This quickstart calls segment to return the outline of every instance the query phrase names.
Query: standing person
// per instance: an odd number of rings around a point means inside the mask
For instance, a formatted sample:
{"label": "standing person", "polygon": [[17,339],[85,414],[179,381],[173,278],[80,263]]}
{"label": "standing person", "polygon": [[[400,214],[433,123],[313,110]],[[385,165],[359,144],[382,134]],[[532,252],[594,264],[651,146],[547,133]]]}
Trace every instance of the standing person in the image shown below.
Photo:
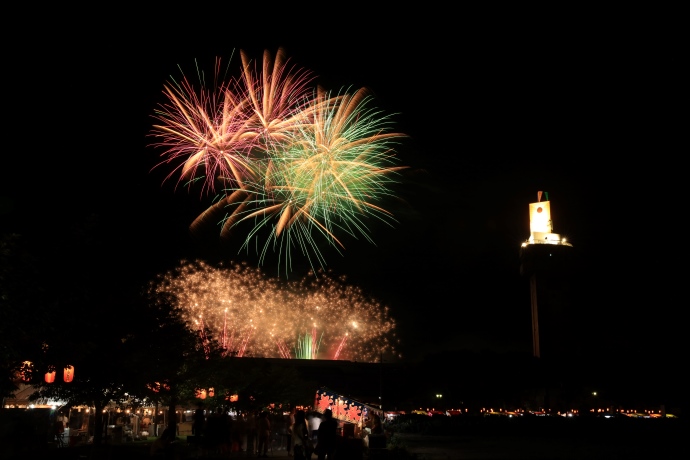
{"label": "standing person", "polygon": [[319,425],[318,434],[318,443],[316,449],[318,460],[332,460],[335,458],[335,454],[337,438],[337,431],[338,425],[337,420],[333,418],[331,409],[326,409],[323,415],[323,419]]}
{"label": "standing person", "polygon": [[237,452],[244,451],[243,446],[248,433],[247,418],[247,414],[244,412],[238,413],[236,419],[231,424],[231,445],[230,452]]}
{"label": "standing person", "polygon": [[321,416],[318,412],[314,412],[310,411],[306,415],[307,424],[309,429],[310,434],[312,443],[312,446],[315,445],[315,438],[318,438],[318,431],[320,424],[322,420]]}
{"label": "standing person", "polygon": [[262,411],[259,415],[257,432],[258,430],[258,447],[257,456],[264,457],[268,457],[267,453],[268,449],[270,435],[271,429],[271,424],[268,415],[268,411]]}
{"label": "standing person", "polygon": [[381,419],[379,415],[377,414],[373,414],[372,430],[372,434],[378,435],[382,435],[385,433],[384,432]]}
{"label": "standing person", "polygon": [[387,441],[383,427],[381,417],[377,414],[373,414],[371,421],[371,432],[368,436],[368,445],[370,449],[386,449]]}
{"label": "standing person", "polygon": [[287,422],[286,437],[286,448],[288,456],[290,456],[292,451],[292,433],[294,428],[295,420],[295,414],[296,410],[294,406],[291,406],[290,409]]}
{"label": "standing person", "polygon": [[247,443],[246,450],[249,456],[254,456],[257,452],[258,419],[258,418],[254,410],[248,411],[247,420]]}
{"label": "standing person", "polygon": [[57,442],[58,447],[64,447],[64,441],[63,437],[64,431],[64,425],[62,420],[62,416],[58,414],[53,424],[52,428],[51,437],[51,441],[53,440]]}
{"label": "standing person", "polygon": [[218,420],[219,424],[218,429],[218,450],[222,457],[229,455],[232,449],[233,436],[233,425],[235,425],[228,413],[228,408],[224,407],[218,409]]}
{"label": "standing person", "polygon": [[311,445],[309,432],[306,420],[305,412],[302,410],[297,410],[295,413],[295,422],[293,428],[292,438],[293,456],[294,460],[305,460],[311,458]]}
{"label": "standing person", "polygon": [[215,410],[210,412],[206,422],[203,445],[204,447],[204,452],[208,455],[212,454],[214,455],[220,453],[221,447],[221,442],[223,434],[223,429],[222,425],[223,421],[222,416],[222,409],[218,408]]}
{"label": "standing person", "polygon": [[199,402],[197,405],[197,408],[193,416],[192,434],[196,437],[202,436],[205,423],[205,415],[202,403]]}

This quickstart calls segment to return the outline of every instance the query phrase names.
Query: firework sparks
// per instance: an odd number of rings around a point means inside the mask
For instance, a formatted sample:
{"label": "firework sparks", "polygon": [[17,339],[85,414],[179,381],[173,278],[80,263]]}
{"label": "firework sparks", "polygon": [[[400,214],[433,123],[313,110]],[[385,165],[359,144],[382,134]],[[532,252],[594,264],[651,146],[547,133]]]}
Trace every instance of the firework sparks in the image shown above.
{"label": "firework sparks", "polygon": [[[197,181],[204,180],[203,190],[212,192],[216,190],[216,178],[222,178],[241,186],[243,177],[250,171],[246,153],[250,146],[241,139],[243,128],[247,122],[247,100],[243,96],[239,85],[233,82],[227,83],[214,81],[216,86],[207,88],[201,84],[197,89],[186,76],[181,81],[165,85],[163,92],[169,102],[160,105],[155,116],[157,123],[153,125],[152,135],[158,139],[152,145],[163,148],[166,159],[157,165],[179,163],[166,178],[166,181],[179,172],[179,181],[187,181],[189,187]],[[217,76],[220,70],[220,60],[217,60],[215,70]]]}
{"label": "firework sparks", "polygon": [[252,165],[252,154],[261,157],[265,147],[281,139],[284,133],[305,122],[305,114],[299,108],[299,104],[307,93],[309,83],[314,77],[307,71],[288,67],[288,61],[283,50],[279,48],[275,61],[267,50],[264,55],[263,73],[258,73],[246,53],[240,51],[243,67],[242,79],[225,82],[220,79],[221,69],[221,60],[217,59],[215,64],[213,85],[209,88],[201,75],[198,88],[183,75],[182,81],[164,85],[163,93],[167,101],[159,106],[154,116],[157,121],[153,126],[152,136],[158,139],[151,145],[163,148],[166,159],[158,165],[180,162],[166,178],[166,181],[179,172],[179,181],[187,181],[189,186],[199,180],[204,180],[203,190],[210,192],[227,187],[242,187],[244,178],[253,176]]}
{"label": "firework sparks", "polygon": [[247,225],[248,231],[241,250],[256,247],[262,265],[268,251],[278,252],[278,265],[290,272],[293,251],[297,250],[308,259],[313,268],[326,266],[319,247],[322,241],[339,252],[343,247],[339,233],[373,242],[366,219],[375,218],[392,226],[397,221],[382,206],[382,201],[393,195],[392,186],[402,166],[398,166],[394,146],[405,135],[390,131],[390,118],[371,106],[371,94],[363,88],[352,93],[345,91],[335,94],[310,86],[315,78],[311,72],[289,66],[284,50],[280,48],[275,57],[265,50],[261,69],[241,50],[242,76],[227,83],[218,82],[220,64],[217,60],[215,86],[211,89],[196,89],[186,78],[180,83],[165,86],[164,93],[168,101],[157,110],[153,134],[158,141],[152,145],[165,149],[163,164],[182,161],[165,180],[176,174],[190,185],[203,179],[205,191],[217,193],[213,204],[189,226],[193,232],[209,225],[221,225],[221,238],[229,238],[239,225]]}
{"label": "firework sparks", "polygon": [[249,140],[258,150],[263,151],[267,147],[285,140],[287,134],[303,124],[309,124],[308,115],[301,106],[309,103],[306,97],[311,91],[310,84],[316,77],[307,70],[294,67],[288,67],[288,60],[284,51],[281,47],[276,54],[275,60],[268,50],[264,51],[262,71],[258,70],[244,51],[240,51],[243,66],[242,81],[244,85],[249,116],[241,137],[245,140]]}
{"label": "firework sparks", "polygon": [[355,237],[361,236],[373,243],[365,219],[373,217],[392,225],[395,221],[392,215],[375,203],[392,194],[390,185],[395,182],[394,174],[405,167],[396,166],[393,145],[403,134],[386,132],[388,120],[377,111],[369,107],[370,98],[366,89],[360,89],[353,94],[318,94],[309,109],[311,124],[300,126],[298,130],[289,134],[287,141],[268,151],[269,156],[264,163],[262,181],[247,183],[244,191],[247,198],[230,217],[233,225],[250,219],[254,226],[245,241],[245,248],[258,236],[260,227],[270,227],[270,233],[261,250],[262,259],[271,247],[280,249],[284,253],[285,269],[289,270],[291,248],[296,246],[312,261],[312,256],[323,268],[324,262],[315,239],[322,237],[337,249],[343,246],[336,233],[345,233]]}
{"label": "firework sparks", "polygon": [[150,287],[151,294],[166,293],[172,295],[177,305],[185,310],[190,327],[201,333],[206,327],[224,348],[226,354],[255,357],[319,359],[344,359],[369,362],[374,362],[382,351],[395,353],[395,321],[390,318],[388,308],[365,296],[361,289],[345,284],[343,279],[335,279],[326,274],[309,276],[298,282],[287,283],[265,277],[260,270],[244,264],[235,264],[229,267],[221,266],[216,268],[201,262],[183,263],[177,269],[159,277]]}

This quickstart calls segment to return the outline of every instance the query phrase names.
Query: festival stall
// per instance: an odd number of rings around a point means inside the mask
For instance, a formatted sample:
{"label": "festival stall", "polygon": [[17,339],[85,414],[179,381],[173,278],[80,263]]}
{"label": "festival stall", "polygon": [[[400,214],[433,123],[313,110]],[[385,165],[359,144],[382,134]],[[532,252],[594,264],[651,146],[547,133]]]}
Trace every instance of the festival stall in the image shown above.
{"label": "festival stall", "polygon": [[322,386],[316,393],[314,403],[314,411],[323,414],[326,409],[331,409],[333,417],[340,422],[339,425],[342,431],[342,436],[348,438],[358,438],[363,437],[362,432],[372,415],[376,414],[383,418],[383,412],[378,408],[366,404],[356,400],[348,396],[343,395]]}

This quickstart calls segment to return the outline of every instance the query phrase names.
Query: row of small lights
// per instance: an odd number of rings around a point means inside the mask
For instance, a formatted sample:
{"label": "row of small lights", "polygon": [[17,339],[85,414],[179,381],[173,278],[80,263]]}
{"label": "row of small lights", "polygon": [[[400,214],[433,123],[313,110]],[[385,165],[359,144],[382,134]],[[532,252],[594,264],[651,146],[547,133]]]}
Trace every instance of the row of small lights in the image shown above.
{"label": "row of small lights", "polygon": [[[482,408],[479,413],[501,413],[522,415],[528,412],[523,409],[518,409],[511,411],[500,408],[497,411],[492,408]],[[453,413],[468,413],[470,409],[451,409],[443,410],[432,408],[425,408],[427,409],[418,408],[418,412],[432,413],[436,412]],[[613,411],[614,412],[626,415],[640,414],[640,412],[635,410],[630,410],[618,409]],[[565,412],[556,412],[557,415],[566,416],[570,416],[579,414],[579,409],[573,409]],[[610,408],[589,409],[591,413],[608,413],[612,412]],[[644,410],[644,414],[651,416],[658,415],[662,415],[662,411]],[[529,411],[529,413],[551,413],[551,410],[542,409],[539,411]]]}
{"label": "row of small lights", "polygon": [[[614,412],[633,415],[641,413],[634,410],[624,410],[615,410]],[[662,411],[645,410],[644,413],[651,416],[657,415],[661,415]],[[557,415],[576,414],[580,412],[576,409],[563,413],[557,411]],[[612,411],[608,409],[591,409],[590,412],[605,413]],[[441,411],[434,408],[428,408],[424,410],[420,408],[419,411],[428,412],[438,412]],[[481,408],[480,413],[497,413],[492,409]],[[117,408],[115,412],[128,414],[132,411],[129,409],[122,410],[121,408]],[[444,412],[455,413],[453,412],[462,413],[464,409],[449,409]],[[518,409],[514,411],[504,411],[507,413],[525,413],[525,409]],[[152,415],[153,411],[148,409],[143,409],[143,415]],[[141,414],[141,410],[136,410],[135,414],[137,415]],[[85,408],[86,413],[90,412],[90,408]],[[109,409],[103,409],[103,413],[107,413]],[[469,411],[466,407],[463,412],[467,413]],[[504,412],[503,409],[499,409],[498,413]],[[35,407],[32,403],[29,407],[33,408]],[[185,412],[191,413],[191,410],[186,410]],[[158,413],[163,414],[163,409]],[[51,408],[56,409],[55,404]],[[180,411],[176,411],[176,413],[180,413]],[[542,410],[541,412],[546,412]]]}

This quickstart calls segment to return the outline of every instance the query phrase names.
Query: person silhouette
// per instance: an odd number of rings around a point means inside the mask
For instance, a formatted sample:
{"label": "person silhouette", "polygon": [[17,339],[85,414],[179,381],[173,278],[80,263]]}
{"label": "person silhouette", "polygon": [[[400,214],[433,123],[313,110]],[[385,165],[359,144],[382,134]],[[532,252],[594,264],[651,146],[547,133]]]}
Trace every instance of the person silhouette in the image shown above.
{"label": "person silhouette", "polygon": [[246,451],[249,456],[254,456],[257,452],[258,428],[258,417],[255,411],[252,410],[247,413],[247,444]]}
{"label": "person silhouette", "polygon": [[385,433],[384,432],[380,416],[377,414],[373,414],[372,430],[372,434],[378,435],[382,435]]}
{"label": "person silhouette", "polygon": [[199,437],[203,435],[205,424],[205,414],[202,403],[199,402],[193,416],[192,434],[196,437]]}
{"label": "person silhouette", "polygon": [[308,427],[306,420],[306,415],[304,410],[297,410],[295,413],[295,421],[292,433],[292,438],[293,456],[294,460],[303,460],[311,458],[311,445]]}
{"label": "person silhouette", "polygon": [[286,447],[288,456],[292,455],[291,454],[292,448],[292,435],[294,427],[295,419],[296,408],[293,406],[291,406],[287,419],[286,438]]}
{"label": "person silhouette", "polygon": [[267,457],[268,448],[271,429],[271,424],[268,415],[268,411],[262,411],[259,415],[257,432],[258,436],[258,445],[257,456]]}
{"label": "person silhouette", "polygon": [[323,415],[323,419],[319,426],[316,449],[318,460],[332,460],[335,458],[335,454],[337,439],[337,431],[338,425],[337,420],[333,418],[331,409],[326,409]]}

